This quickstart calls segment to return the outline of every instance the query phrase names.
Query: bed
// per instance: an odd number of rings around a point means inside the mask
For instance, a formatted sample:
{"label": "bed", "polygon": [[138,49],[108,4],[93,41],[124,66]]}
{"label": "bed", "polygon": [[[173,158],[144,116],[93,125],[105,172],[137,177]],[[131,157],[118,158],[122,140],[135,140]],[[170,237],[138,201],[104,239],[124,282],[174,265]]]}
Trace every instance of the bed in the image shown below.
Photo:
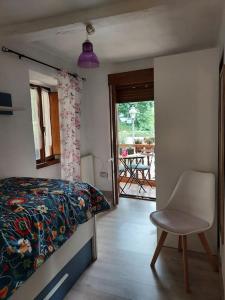
{"label": "bed", "polygon": [[14,177],[0,180],[0,299],[24,299],[25,294],[27,300],[32,299],[38,300],[43,299],[62,299],[80,275],[96,257],[95,224],[95,214],[110,208],[102,193],[87,183],[62,181],[54,179],[26,178],[18,178]]}

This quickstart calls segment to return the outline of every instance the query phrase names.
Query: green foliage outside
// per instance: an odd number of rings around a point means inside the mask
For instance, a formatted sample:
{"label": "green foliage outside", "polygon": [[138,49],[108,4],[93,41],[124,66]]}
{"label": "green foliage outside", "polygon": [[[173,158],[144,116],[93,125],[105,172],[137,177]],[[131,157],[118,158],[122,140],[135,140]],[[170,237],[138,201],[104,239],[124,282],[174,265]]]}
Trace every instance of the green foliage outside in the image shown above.
{"label": "green foliage outside", "polygon": [[125,144],[128,137],[132,137],[132,124],[130,120],[129,110],[134,106],[138,112],[137,112],[135,120],[135,137],[139,138],[142,137],[153,142],[155,137],[154,114],[154,101],[143,101],[145,102],[120,103],[117,108],[118,110],[118,120],[119,142],[121,144]]}

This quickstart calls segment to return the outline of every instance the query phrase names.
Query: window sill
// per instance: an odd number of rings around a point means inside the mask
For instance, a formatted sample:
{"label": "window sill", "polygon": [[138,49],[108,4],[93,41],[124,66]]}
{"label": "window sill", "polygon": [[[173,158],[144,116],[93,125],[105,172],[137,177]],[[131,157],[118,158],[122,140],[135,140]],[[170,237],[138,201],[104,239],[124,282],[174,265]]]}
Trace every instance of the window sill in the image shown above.
{"label": "window sill", "polygon": [[60,159],[52,159],[43,163],[40,163],[36,164],[36,169],[38,169],[50,166],[56,164],[60,163]]}

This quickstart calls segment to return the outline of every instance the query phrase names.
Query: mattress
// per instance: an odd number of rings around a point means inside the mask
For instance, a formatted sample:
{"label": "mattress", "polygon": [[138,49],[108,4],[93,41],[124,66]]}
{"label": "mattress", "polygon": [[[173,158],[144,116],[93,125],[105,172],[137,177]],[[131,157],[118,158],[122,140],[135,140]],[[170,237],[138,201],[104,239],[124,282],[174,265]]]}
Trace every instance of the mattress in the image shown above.
{"label": "mattress", "polygon": [[59,248],[69,239],[76,230],[79,225],[86,222],[96,214],[102,211],[111,208],[102,193],[89,184],[80,182],[71,182],[53,179],[33,178],[19,178],[13,177],[0,180],[0,299],[6,299],[18,288]]}

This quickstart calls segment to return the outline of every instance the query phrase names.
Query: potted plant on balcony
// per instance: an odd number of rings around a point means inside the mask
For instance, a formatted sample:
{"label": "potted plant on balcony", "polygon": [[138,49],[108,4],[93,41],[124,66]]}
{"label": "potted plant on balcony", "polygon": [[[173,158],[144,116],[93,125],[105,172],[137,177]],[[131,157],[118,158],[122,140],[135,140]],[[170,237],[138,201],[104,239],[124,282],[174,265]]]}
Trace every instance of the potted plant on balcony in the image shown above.
{"label": "potted plant on balcony", "polygon": [[146,150],[147,152],[151,152],[154,148],[155,144],[155,138],[152,137],[148,137],[144,139],[144,141],[146,145]]}
{"label": "potted plant on balcony", "polygon": [[135,144],[136,153],[139,153],[143,151],[143,139],[139,138],[135,138],[134,142]]}
{"label": "potted plant on balcony", "polygon": [[130,146],[127,148],[128,154],[129,155],[130,155],[134,154],[135,150],[135,148]]}

